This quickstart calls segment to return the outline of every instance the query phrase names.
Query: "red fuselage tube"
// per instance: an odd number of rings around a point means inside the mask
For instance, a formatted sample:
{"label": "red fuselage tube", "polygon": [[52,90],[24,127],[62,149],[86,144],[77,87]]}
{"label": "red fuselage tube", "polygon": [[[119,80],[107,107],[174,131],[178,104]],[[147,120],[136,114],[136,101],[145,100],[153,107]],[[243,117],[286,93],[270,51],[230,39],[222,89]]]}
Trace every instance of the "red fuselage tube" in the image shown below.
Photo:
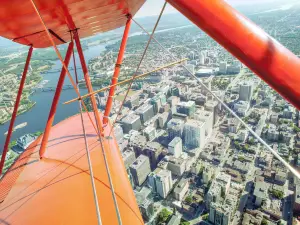
{"label": "red fuselage tube", "polygon": [[169,3],[215,40],[256,74],[299,110],[300,110],[300,59],[261,29],[251,21],[222,0],[168,0]]}

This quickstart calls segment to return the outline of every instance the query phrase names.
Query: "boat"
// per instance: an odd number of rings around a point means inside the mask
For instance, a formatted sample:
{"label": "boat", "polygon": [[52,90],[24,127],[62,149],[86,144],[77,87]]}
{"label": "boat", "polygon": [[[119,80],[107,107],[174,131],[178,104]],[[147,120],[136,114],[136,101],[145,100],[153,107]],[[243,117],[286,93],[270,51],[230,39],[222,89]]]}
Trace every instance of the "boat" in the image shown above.
{"label": "boat", "polygon": [[[27,122],[23,122],[25,123],[22,123],[14,127],[12,131],[13,132],[26,126],[27,126]],[[9,134],[8,133],[8,131],[3,134],[5,135]]]}
{"label": "boat", "polygon": [[[113,1],[101,0],[4,0],[1,2],[0,27],[0,35],[17,43],[28,46],[28,54],[1,160],[0,172],[2,172],[23,88],[32,53],[34,48],[53,48],[62,64],[61,74],[59,78],[49,114],[44,133],[25,150],[0,180],[0,223],[21,225],[44,224],[42,225],[64,224],[113,225],[117,224],[130,225],[144,224],[139,208],[122,159],[116,139],[111,131],[115,125],[108,120],[111,110],[115,89],[122,62],[130,27],[135,14],[145,2],[145,0],[119,0]],[[300,106],[300,59],[223,0],[167,0],[170,4],[235,56],[299,110]],[[125,26],[111,85],[105,88],[110,92],[104,113],[98,111],[95,98],[81,44],[81,39],[118,28]],[[53,126],[55,114],[66,75],[70,80],[78,97],[72,101],[81,102],[80,106],[86,109],[82,99],[89,97],[93,114],[80,109],[79,114],[69,118]],[[81,96],[77,88],[78,82],[70,74],[68,68],[75,44],[78,54],[88,92],[87,96]],[[57,46],[63,44],[69,44],[64,60]],[[289,164],[284,164],[294,175],[299,177],[299,173],[293,170]],[[273,150],[269,149],[277,158],[281,159]],[[182,59],[172,64],[183,63]],[[195,78],[198,85],[202,84]]]}

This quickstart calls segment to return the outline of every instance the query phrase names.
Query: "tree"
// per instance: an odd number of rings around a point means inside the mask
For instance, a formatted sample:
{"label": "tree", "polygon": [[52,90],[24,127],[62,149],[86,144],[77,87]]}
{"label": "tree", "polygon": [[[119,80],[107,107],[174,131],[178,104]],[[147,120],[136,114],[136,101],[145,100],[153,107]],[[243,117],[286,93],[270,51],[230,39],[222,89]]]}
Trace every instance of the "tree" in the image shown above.
{"label": "tree", "polygon": [[298,133],[299,131],[300,133],[300,128],[295,125],[294,126],[293,130],[294,128],[294,132]]}
{"label": "tree", "polygon": [[166,222],[172,214],[173,213],[169,212],[165,207],[158,215],[158,219],[157,224],[162,224]]}
{"label": "tree", "polygon": [[189,203],[189,206],[192,202],[193,201],[192,196],[188,195],[190,196],[187,196],[185,200],[188,205]]}
{"label": "tree", "polygon": [[278,199],[282,199],[284,195],[285,194],[281,191],[277,190],[271,190],[270,192],[272,195],[273,196]]}
{"label": "tree", "polygon": [[202,217],[203,220],[207,221],[209,216],[208,212],[206,215],[205,213]]}
{"label": "tree", "polygon": [[261,223],[261,225],[268,225],[268,222],[264,217]]}
{"label": "tree", "polygon": [[190,222],[187,221],[183,219],[182,218],[179,225],[190,225]]}

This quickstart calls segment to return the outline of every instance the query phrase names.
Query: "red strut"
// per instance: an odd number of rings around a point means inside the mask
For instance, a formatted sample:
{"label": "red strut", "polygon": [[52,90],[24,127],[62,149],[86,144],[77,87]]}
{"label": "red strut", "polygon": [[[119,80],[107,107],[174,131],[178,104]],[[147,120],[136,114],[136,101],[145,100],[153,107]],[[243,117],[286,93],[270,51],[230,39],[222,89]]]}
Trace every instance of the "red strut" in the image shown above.
{"label": "red strut", "polygon": [[168,2],[219,43],[266,82],[280,94],[296,107],[300,111],[300,90],[299,86],[300,82],[300,59],[278,42],[271,37],[264,31],[225,2],[221,0],[168,0]]}
{"label": "red strut", "polygon": [[[114,73],[112,79],[111,85],[115,85],[118,81],[118,79],[125,51],[129,33],[131,24],[131,18],[129,17],[126,24],[121,43],[117,60],[115,67]],[[116,86],[114,86],[110,88],[106,106],[103,120],[103,124],[107,124],[110,113],[112,106],[113,102],[113,98],[115,91]]]}
{"label": "red strut", "polygon": [[[78,33],[77,29],[74,33],[74,38],[79,56],[83,71],[84,77],[88,91],[89,94],[93,92],[93,90],[88,72],[88,70],[83,53],[83,52],[78,34]],[[97,107],[96,100],[94,95],[91,95],[90,97],[93,109],[95,116],[96,122],[99,129],[100,134],[103,134],[103,128],[102,123],[100,119],[99,112]]]}
{"label": "red strut", "polygon": [[[40,158],[42,158],[43,157],[46,150],[47,145],[50,133],[53,123],[59,100],[63,86],[66,74],[66,71],[64,67],[62,67],[61,73],[59,78],[54,96],[49,114],[48,118],[43,137],[41,144],[40,151],[39,150]],[[68,67],[73,50],[74,44],[73,42],[70,42],[68,47],[64,62],[66,66],[67,67]]]}
{"label": "red strut", "polygon": [[26,78],[27,73],[31,58],[33,49],[32,45],[29,49],[27,57],[25,66],[23,72],[18,91],[14,108],[7,135],[4,147],[2,154],[0,165],[0,176],[2,173],[5,161],[6,156],[8,151],[8,148],[13,130],[14,125],[17,114],[20,101]]}

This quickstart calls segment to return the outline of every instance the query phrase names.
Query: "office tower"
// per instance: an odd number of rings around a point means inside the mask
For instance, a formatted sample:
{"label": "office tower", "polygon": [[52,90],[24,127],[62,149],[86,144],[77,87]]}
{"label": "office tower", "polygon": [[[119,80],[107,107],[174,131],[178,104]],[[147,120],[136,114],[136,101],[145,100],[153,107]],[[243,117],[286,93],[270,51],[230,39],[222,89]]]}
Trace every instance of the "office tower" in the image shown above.
{"label": "office tower", "polygon": [[130,171],[134,181],[135,185],[140,186],[144,183],[147,178],[148,174],[151,172],[149,159],[148,157],[144,155],[140,155],[130,167]]}
{"label": "office tower", "polygon": [[136,113],[136,114],[140,116],[140,119],[143,124],[152,118],[154,115],[153,105],[145,104],[141,106],[135,111]]}
{"label": "office tower", "polygon": [[122,119],[121,122],[123,129],[124,133],[129,133],[130,130],[137,130],[137,131],[141,129],[141,123],[140,116],[133,113],[130,114]]}
{"label": "office tower", "polygon": [[189,120],[185,123],[183,133],[183,138],[185,146],[186,146],[190,148],[196,148],[200,147],[201,148],[204,146],[205,142],[205,123],[200,121],[194,120]]}
{"label": "office tower", "polygon": [[162,198],[166,198],[169,193],[171,189],[173,184],[172,180],[171,171],[159,168],[157,168],[154,172],[150,173],[148,177],[148,183],[152,188],[153,192],[155,192],[159,194]]}
{"label": "office tower", "polygon": [[240,85],[239,96],[239,100],[246,101],[250,101],[252,96],[253,86],[252,84],[248,83],[244,83]]}
{"label": "office tower", "polygon": [[213,112],[213,124],[215,125],[218,120],[219,116],[219,112],[220,110],[219,105],[217,101],[210,100],[206,102],[205,105],[205,110],[212,112]]}
{"label": "office tower", "polygon": [[126,169],[128,169],[131,164],[136,160],[135,154],[133,150],[132,151],[128,150],[127,150],[123,152],[122,151],[122,156]]}
{"label": "office tower", "polygon": [[219,67],[219,73],[222,74],[226,74],[227,72],[227,62],[220,62]]}
{"label": "office tower", "polygon": [[163,153],[163,146],[157,142],[148,142],[144,149],[143,154],[147,155],[150,161],[150,166],[153,171],[157,166],[157,163],[161,160],[163,156],[162,151]]}
{"label": "office tower", "polygon": [[172,119],[168,122],[167,127],[169,140],[173,140],[176,137],[180,137],[181,139],[183,130],[184,124],[184,122],[182,120],[178,119]]}
{"label": "office tower", "polygon": [[179,158],[181,156],[182,152],[182,139],[180,137],[176,137],[169,143],[168,148],[168,152],[173,155],[177,158]]}

